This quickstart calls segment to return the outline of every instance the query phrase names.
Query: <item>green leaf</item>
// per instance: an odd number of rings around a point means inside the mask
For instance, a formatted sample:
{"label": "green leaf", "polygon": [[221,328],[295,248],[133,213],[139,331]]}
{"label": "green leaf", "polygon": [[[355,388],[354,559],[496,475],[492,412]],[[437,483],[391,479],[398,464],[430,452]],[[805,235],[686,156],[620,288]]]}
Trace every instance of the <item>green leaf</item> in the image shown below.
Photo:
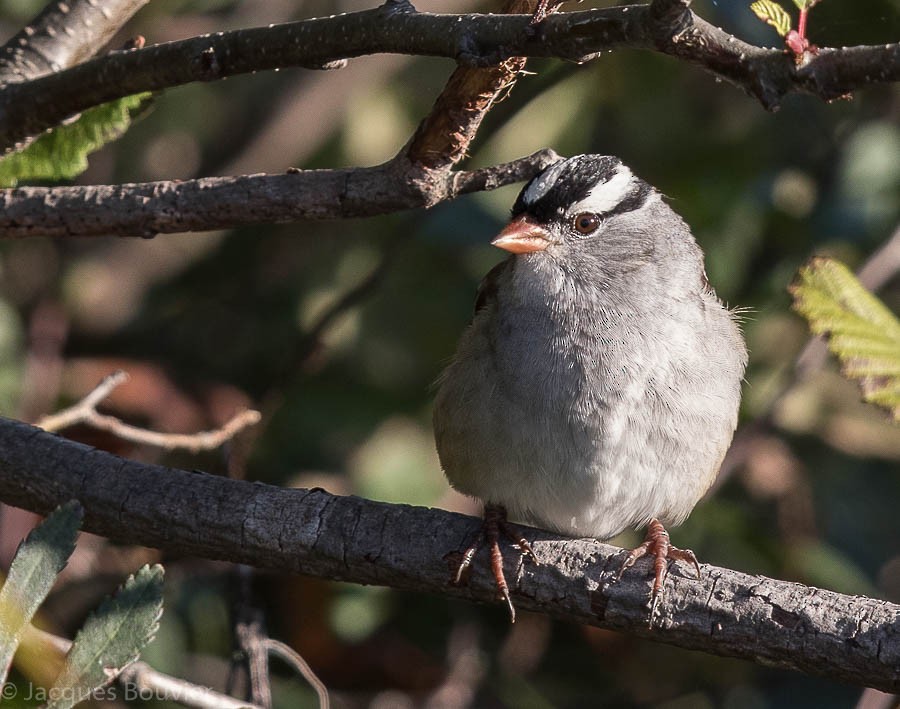
{"label": "green leaf", "polygon": [[125,133],[132,123],[133,116],[148,106],[151,94],[142,93],[127,97],[86,110],[75,120],[57,127],[39,137],[21,151],[0,159],[0,187],[14,187],[21,181],[55,181],[74,178],[88,167],[87,156]]}
{"label": "green leaf", "polygon": [[840,360],[844,375],[857,380],[862,391],[864,400],[883,407],[890,411],[895,421],[900,422],[900,321],[883,303],[865,289],[851,272],[840,262],[824,258],[815,258],[799,272],[798,279],[790,288],[794,301],[794,307],[808,322],[813,333],[827,336],[829,348]]}
{"label": "green leaf", "polygon": [[783,37],[791,30],[791,18],[785,9],[780,5],[772,0],[758,0],[750,5],[750,9],[757,15],[757,17],[775,28],[779,35]]}
{"label": "green leaf", "polygon": [[92,613],[76,636],[66,659],[66,664],[48,694],[52,699],[47,705],[48,709],[68,709],[114,680],[122,670],[137,659],[141,650],[156,634],[162,612],[163,596],[163,568],[159,564],[151,567],[145,566],[127,580],[114,596],[107,597],[96,611]]}
{"label": "green leaf", "polygon": [[83,514],[80,504],[73,500],[59,507],[20,544],[9,570],[8,576],[0,591],[0,686],[5,679],[14,654],[24,632],[38,608],[51,589],[59,572],[64,568],[73,550]]}

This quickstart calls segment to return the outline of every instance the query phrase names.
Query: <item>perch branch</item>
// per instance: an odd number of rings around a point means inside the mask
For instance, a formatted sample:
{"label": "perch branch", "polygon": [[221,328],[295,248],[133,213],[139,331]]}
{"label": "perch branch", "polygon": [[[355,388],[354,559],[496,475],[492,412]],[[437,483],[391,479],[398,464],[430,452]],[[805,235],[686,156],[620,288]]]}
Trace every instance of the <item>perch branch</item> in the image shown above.
{"label": "perch branch", "polygon": [[[484,564],[477,567],[467,587],[448,586],[449,571],[442,558],[449,550],[461,548],[478,529],[478,520],[445,511],[374,502],[352,497],[337,497],[320,490],[285,489],[128,461],[15,421],[0,418],[0,501],[42,513],[74,497],[85,507],[84,529],[118,541],[164,549],[170,552],[238,562],[270,569],[496,603],[494,581]],[[590,539],[568,539],[542,531],[526,530],[541,565],[508,563],[506,573],[518,608],[681,646],[792,669],[894,692],[900,691],[900,606],[883,601],[852,596],[705,565],[700,581],[676,565],[672,570],[654,629],[647,628],[649,577],[640,566],[615,581],[622,560],[619,549]]]}
{"label": "perch branch", "polygon": [[900,80],[900,44],[822,50],[800,67],[782,50],[760,48],[744,42],[704,21],[690,10],[688,0],[656,0],[652,3],[552,15],[534,29],[529,15],[459,15],[420,13],[407,3],[395,0],[375,9],[273,26],[229,31],[122,52],[116,52],[25,83],[10,84],[0,89],[0,149],[6,150],[88,107],[142,91],[156,91],[196,81],[212,81],[243,73],[289,67],[323,68],[338,60],[376,53],[393,53],[445,57],[476,66],[494,65],[512,57],[555,57],[581,63],[609,50],[631,48],[658,51],[700,66],[744,89],[769,109],[776,108],[785,94],[804,91],[830,101],[864,85]]}
{"label": "perch branch", "polygon": [[252,410],[241,411],[218,429],[190,434],[163,433],[140,428],[128,424],[115,417],[99,413],[96,408],[116,387],[128,381],[127,373],[120,370],[104,378],[99,385],[80,401],[74,405],[55,414],[45,416],[37,423],[38,427],[51,432],[55,432],[77,424],[85,424],[97,429],[109,432],[121,439],[135,443],[154,446],[168,450],[181,449],[194,453],[217,448],[246,428],[259,422],[261,418],[260,412]]}

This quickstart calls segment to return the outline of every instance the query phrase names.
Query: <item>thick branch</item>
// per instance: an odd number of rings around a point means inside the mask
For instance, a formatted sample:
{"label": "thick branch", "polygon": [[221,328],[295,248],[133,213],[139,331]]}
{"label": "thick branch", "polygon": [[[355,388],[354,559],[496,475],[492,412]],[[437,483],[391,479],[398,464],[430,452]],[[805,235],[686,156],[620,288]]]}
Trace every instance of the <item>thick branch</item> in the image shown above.
{"label": "thick branch", "polygon": [[94,0],[67,0],[51,3],[30,23],[0,48],[0,83],[21,82],[70,67],[87,59],[104,47],[121,27],[150,0],[103,0],[102,4]]}
{"label": "thick branch", "polygon": [[[19,422],[0,418],[0,501],[44,513],[74,497],[85,507],[84,529],[119,541],[155,547],[174,552],[359,583],[383,585],[495,603],[493,580],[485,565],[478,565],[467,588],[447,586],[448,570],[442,556],[469,541],[479,525],[473,519],[443,511],[373,502],[353,497],[336,497],[321,490],[286,489],[132,462],[57,437]],[[900,606],[704,565],[700,581],[676,565],[669,576],[659,618],[652,631],[647,625],[649,577],[641,563],[616,583],[621,550],[589,539],[571,540],[537,530],[527,530],[541,565],[506,566],[516,607],[576,622],[624,631],[654,640],[815,674],[895,692],[900,691]]]}
{"label": "thick branch", "polygon": [[417,167],[400,158],[375,168],[297,171],[281,175],[258,175],[120,185],[41,188],[29,187],[0,191],[0,237],[121,235],[150,237],[158,233],[171,233],[296,220],[361,217],[429,206],[462,194],[492,189],[531,178],[558,158],[554,152],[546,150],[510,163],[469,172],[453,172]]}
{"label": "thick branch", "polygon": [[373,10],[268,27],[224,32],[105,56],[25,84],[12,84],[0,90],[0,146],[4,151],[87,107],[137,92],[159,90],[189,82],[215,80],[242,73],[285,67],[321,68],[337,60],[375,53],[394,53],[448,57],[472,64],[494,64],[511,57],[557,57],[574,61],[586,61],[603,51],[625,47],[657,50],[700,65],[743,88],[769,108],[775,108],[784,94],[798,90],[832,100],[862,85],[900,80],[900,45],[823,50],[801,68],[783,51],[754,47],[708,24],[688,10],[687,0],[658,0],[650,5],[619,7],[553,15],[534,29],[528,15],[439,15],[416,12],[410,5],[395,1]]}

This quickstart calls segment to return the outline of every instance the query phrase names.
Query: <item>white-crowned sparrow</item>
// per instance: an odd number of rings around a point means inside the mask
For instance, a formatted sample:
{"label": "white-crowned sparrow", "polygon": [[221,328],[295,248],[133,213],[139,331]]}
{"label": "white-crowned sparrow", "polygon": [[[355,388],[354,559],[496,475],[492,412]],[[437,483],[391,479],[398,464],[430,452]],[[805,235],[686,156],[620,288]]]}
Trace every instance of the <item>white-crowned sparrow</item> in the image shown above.
{"label": "white-crowned sparrow", "polygon": [[[702,253],[685,222],[663,201],[661,195],[614,156],[580,155],[553,164],[523,189],[512,210],[512,220],[491,243],[513,254],[487,274],[479,289],[473,321],[460,340],[455,357],[441,378],[434,410],[434,430],[441,463],[452,486],[485,502],[486,526],[498,588],[514,613],[500,562],[498,529],[510,534],[504,517],[569,535],[609,539],[626,529],[648,526],[647,541],[629,555],[622,570],[647,553],[655,557],[654,606],[663,583],[667,558],[695,560],[692,553],[672,548],[663,525],[681,524],[712,483],[735,430],[747,352],[734,316],[720,301],[706,279]],[[475,546],[467,552],[461,568],[471,562]],[[531,553],[527,542],[521,539],[522,552]]]}

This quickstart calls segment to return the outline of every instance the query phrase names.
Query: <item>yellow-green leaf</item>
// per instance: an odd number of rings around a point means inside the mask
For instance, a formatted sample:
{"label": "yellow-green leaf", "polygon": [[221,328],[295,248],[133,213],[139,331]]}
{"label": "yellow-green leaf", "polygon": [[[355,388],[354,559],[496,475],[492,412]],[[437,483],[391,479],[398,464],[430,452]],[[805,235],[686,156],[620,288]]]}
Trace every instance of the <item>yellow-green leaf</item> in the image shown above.
{"label": "yellow-green leaf", "polygon": [[0,578],[0,687],[5,680],[11,661],[24,632],[38,608],[50,591],[59,573],[65,566],[74,548],[83,513],[80,505],[75,501],[70,501],[55,510],[46,520],[33,530],[19,546],[11,565],[5,583]]}
{"label": "yellow-green leaf", "polygon": [[865,289],[851,272],[842,263],[826,258],[815,258],[800,270],[797,281],[790,288],[794,301],[794,307],[808,322],[813,333],[825,335],[830,349],[840,360],[844,374],[858,382],[866,401],[886,408],[896,421],[900,422],[900,320],[879,300]]}
{"label": "yellow-green leaf", "polygon": [[768,24],[774,27],[780,36],[784,37],[791,30],[791,18],[785,9],[780,5],[772,0],[758,0],[750,5],[751,10],[762,20]]}
{"label": "yellow-green leaf", "polygon": [[86,110],[75,120],[57,127],[39,137],[22,150],[0,159],[0,187],[13,187],[22,181],[55,181],[71,179],[83,172],[88,166],[87,156],[124,134],[130,126],[134,115],[145,109],[151,98],[150,92],[127,97]]}

